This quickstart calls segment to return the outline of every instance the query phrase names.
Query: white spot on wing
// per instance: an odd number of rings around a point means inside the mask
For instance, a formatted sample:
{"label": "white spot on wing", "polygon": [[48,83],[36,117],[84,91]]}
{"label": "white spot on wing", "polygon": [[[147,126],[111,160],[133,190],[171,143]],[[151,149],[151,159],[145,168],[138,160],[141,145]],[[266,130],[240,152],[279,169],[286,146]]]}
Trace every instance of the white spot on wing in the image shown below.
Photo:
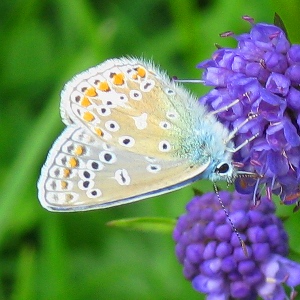
{"label": "white spot on wing", "polygon": [[129,136],[120,136],[118,140],[120,145],[127,147],[133,147],[135,143],[135,141],[133,137]]}
{"label": "white spot on wing", "polygon": [[80,180],[78,181],[78,185],[79,189],[84,190],[89,190],[94,187],[95,182],[92,180],[88,180],[88,179],[86,180]]}
{"label": "white spot on wing", "polygon": [[116,155],[112,152],[108,151],[101,151],[99,155],[99,157],[100,161],[104,163],[111,164],[115,163],[117,159]]}
{"label": "white spot on wing", "polygon": [[171,146],[169,142],[165,140],[164,140],[160,142],[158,146],[159,150],[162,152],[167,152],[171,150]]}
{"label": "white spot on wing", "polygon": [[119,184],[122,185],[129,185],[131,180],[129,175],[126,169],[120,169],[115,172],[115,177],[114,177]]}
{"label": "white spot on wing", "polygon": [[140,87],[141,91],[146,92],[150,92],[153,88],[155,86],[155,82],[152,80],[148,80],[143,82],[140,84]]}
{"label": "white spot on wing", "polygon": [[106,122],[105,125],[106,129],[110,131],[115,132],[119,130],[120,128],[119,124],[115,121],[110,120]]}
{"label": "white spot on wing", "polygon": [[171,124],[167,121],[161,121],[159,124],[159,126],[163,129],[170,129],[171,128]]}
{"label": "white spot on wing", "polygon": [[102,194],[101,190],[99,189],[91,189],[86,192],[87,197],[93,199],[91,198],[96,198],[101,196]]}
{"label": "white spot on wing", "polygon": [[137,127],[137,129],[141,130],[146,128],[147,126],[147,120],[148,114],[146,113],[141,114],[140,116],[136,117],[131,117],[134,119],[136,127]]}
{"label": "white spot on wing", "polygon": [[155,157],[145,156],[145,158],[147,161],[152,163],[156,161],[156,158]]}
{"label": "white spot on wing", "polygon": [[147,169],[148,172],[153,173],[157,173],[161,170],[161,166],[157,164],[152,164],[148,165],[146,169]]}
{"label": "white spot on wing", "polygon": [[87,169],[95,171],[99,171],[103,169],[104,167],[104,166],[100,161],[94,160],[88,160],[87,164],[86,165]]}
{"label": "white spot on wing", "polygon": [[130,90],[129,95],[131,99],[136,100],[138,101],[142,99],[142,93],[140,91],[136,90]]}

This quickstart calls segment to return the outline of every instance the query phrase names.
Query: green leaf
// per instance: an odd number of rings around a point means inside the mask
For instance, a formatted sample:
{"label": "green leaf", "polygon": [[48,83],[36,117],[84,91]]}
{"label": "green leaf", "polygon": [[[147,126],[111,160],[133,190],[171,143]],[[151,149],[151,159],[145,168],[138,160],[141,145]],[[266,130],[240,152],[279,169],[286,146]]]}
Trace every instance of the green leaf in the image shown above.
{"label": "green leaf", "polygon": [[283,21],[279,15],[280,14],[275,13],[274,16],[274,25],[275,25],[283,30],[286,35],[286,36],[288,40],[288,35],[287,30],[285,26]]}
{"label": "green leaf", "polygon": [[176,219],[157,217],[139,217],[135,218],[130,218],[115,220],[111,221],[106,224],[109,226],[118,227],[130,230],[132,230],[150,232],[167,233],[171,233],[173,230],[176,223]]}

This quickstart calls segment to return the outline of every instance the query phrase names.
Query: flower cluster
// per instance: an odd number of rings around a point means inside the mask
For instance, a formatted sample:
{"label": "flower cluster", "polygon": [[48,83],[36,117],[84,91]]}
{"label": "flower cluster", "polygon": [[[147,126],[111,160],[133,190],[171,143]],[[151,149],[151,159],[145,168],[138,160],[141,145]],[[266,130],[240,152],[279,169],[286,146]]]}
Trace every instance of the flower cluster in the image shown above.
{"label": "flower cluster", "polygon": [[284,284],[292,288],[290,299],[295,299],[296,295],[293,287],[300,284],[300,265],[286,258],[288,251],[288,239],[281,222],[274,214],[275,209],[274,204],[265,197],[263,197],[259,206],[251,209],[252,202],[250,195],[242,195],[236,192],[232,193],[224,191],[219,194],[229,212],[233,222],[246,245],[248,254],[246,257],[236,233],[232,229],[224,212],[220,207],[217,194],[210,193],[200,196],[196,196],[186,205],[187,213],[179,218],[173,233],[173,237],[176,242],[176,255],[184,267],[184,276],[191,281],[194,288],[198,291],[207,294],[207,299],[221,300],[230,299],[255,299],[259,296],[265,299],[286,299]]}
{"label": "flower cluster", "polygon": [[[238,43],[237,48],[221,48],[214,52],[211,59],[200,63],[198,67],[204,69],[203,78],[204,84],[215,87],[209,93],[200,98],[200,102],[204,104],[211,110],[219,111],[218,116],[219,120],[232,131],[252,115],[256,116],[240,129],[234,140],[236,147],[248,139],[252,140],[234,155],[234,160],[244,165],[245,169],[259,174],[261,179],[253,184],[237,184],[237,189],[242,193],[251,192],[256,193],[258,189],[258,183],[265,184],[268,197],[271,198],[272,193],[279,195],[284,204],[298,203],[300,196],[300,63],[300,46],[289,42],[284,31],[277,26],[263,23],[253,24],[253,20],[248,17],[243,17],[252,24],[251,32],[236,36],[231,31],[223,35],[234,37]],[[250,139],[257,136],[254,140]]]}

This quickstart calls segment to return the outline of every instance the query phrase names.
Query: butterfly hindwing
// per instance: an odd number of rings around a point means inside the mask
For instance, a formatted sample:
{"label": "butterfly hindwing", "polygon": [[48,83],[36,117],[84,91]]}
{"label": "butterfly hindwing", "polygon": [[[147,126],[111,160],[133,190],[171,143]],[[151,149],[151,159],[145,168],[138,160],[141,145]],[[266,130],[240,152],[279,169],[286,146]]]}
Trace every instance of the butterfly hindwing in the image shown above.
{"label": "butterfly hindwing", "polygon": [[75,125],[70,125],[63,132],[51,149],[44,167],[38,184],[40,201],[45,208],[56,211],[74,211],[101,208],[122,204],[161,194],[181,187],[193,181],[195,177],[206,169],[207,165],[197,166],[189,164],[187,160],[166,160],[142,155],[109,145],[86,130]]}

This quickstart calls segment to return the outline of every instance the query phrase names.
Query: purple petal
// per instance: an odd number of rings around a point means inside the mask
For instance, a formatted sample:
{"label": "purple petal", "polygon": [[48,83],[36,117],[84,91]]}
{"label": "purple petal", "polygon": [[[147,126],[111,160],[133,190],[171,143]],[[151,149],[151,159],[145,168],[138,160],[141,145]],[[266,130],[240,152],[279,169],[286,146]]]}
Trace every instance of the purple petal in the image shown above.
{"label": "purple petal", "polygon": [[243,281],[238,281],[236,282],[232,282],[230,286],[231,296],[236,299],[244,298],[250,295],[251,295],[250,285]]}
{"label": "purple petal", "polygon": [[217,276],[216,276],[213,278],[208,277],[203,275],[199,275],[195,277],[192,282],[193,286],[193,288],[200,292],[205,293],[219,293],[224,291],[224,283],[222,279],[223,278],[217,278]]}
{"label": "purple petal", "polygon": [[202,261],[203,257],[203,255],[202,255],[205,248],[205,246],[203,243],[200,243],[196,244],[191,244],[187,246],[186,251],[186,258],[192,263],[198,264]]}
{"label": "purple petal", "polygon": [[187,260],[185,258],[184,263],[183,273],[184,277],[190,280],[196,275],[197,275],[199,271],[198,270],[197,266],[193,264]]}
{"label": "purple petal", "polygon": [[261,296],[263,299],[280,300],[286,299],[286,295],[284,290],[282,286],[279,286],[274,283],[270,283],[266,282],[258,286],[257,290],[260,297]]}
{"label": "purple petal", "polygon": [[300,145],[300,138],[296,128],[289,119],[285,118],[284,121],[284,133],[288,144],[293,147],[296,147]]}
{"label": "purple petal", "polygon": [[240,274],[245,275],[250,274],[255,271],[256,267],[256,263],[252,260],[247,260],[240,262],[238,265],[238,270]]}
{"label": "purple petal", "polygon": [[215,253],[217,245],[216,241],[213,241],[209,242],[206,246],[204,251],[203,252],[203,259],[205,260],[210,259],[215,257]]}
{"label": "purple petal", "polygon": [[276,257],[277,257],[280,268],[280,272],[277,274],[276,278],[278,278],[279,273],[285,276],[286,280],[285,281],[286,284],[291,287],[294,287],[300,284],[300,264],[290,260],[281,256],[277,255]]}
{"label": "purple petal", "polygon": [[290,49],[288,50],[287,55],[288,61],[290,65],[297,63],[300,63],[300,45],[292,45]]}
{"label": "purple petal", "polygon": [[232,233],[232,229],[230,225],[226,224],[224,224],[216,227],[215,234],[217,239],[221,241],[229,241],[231,237]]}
{"label": "purple petal", "polygon": [[243,58],[239,56],[235,56],[232,62],[232,67],[231,65],[232,71],[239,73],[245,73],[247,62]]}
{"label": "purple petal", "polygon": [[286,99],[287,99],[288,106],[289,106],[293,109],[297,110],[298,114],[300,111],[300,91],[294,88],[295,87],[290,87],[290,89]]}
{"label": "purple petal", "polygon": [[184,245],[180,244],[176,244],[175,249],[175,253],[178,259],[181,263],[183,263],[185,258],[185,254],[186,250],[185,252],[186,247]]}
{"label": "purple petal", "polygon": [[[233,247],[227,242],[222,242],[217,246],[216,251],[217,258],[218,257],[223,258],[229,256],[233,251]],[[224,260],[223,263],[224,265]]]}
{"label": "purple petal", "polygon": [[210,67],[206,69],[203,74],[203,80],[204,80],[206,85],[220,87],[226,87],[227,82],[228,78],[232,73],[232,71],[223,68],[215,67]]}
{"label": "purple petal", "polygon": [[274,174],[278,176],[287,174],[287,173],[289,169],[289,165],[287,159],[283,156],[281,152],[277,151],[269,151],[268,156],[267,163],[270,169],[273,173]]}
{"label": "purple petal", "polygon": [[253,105],[253,109],[256,111],[263,117],[267,120],[272,122],[280,120],[286,107],[286,102],[282,100],[282,98],[274,94],[267,90],[262,88],[260,92],[262,97],[258,99]]}
{"label": "purple petal", "polygon": [[236,78],[238,77],[231,78],[229,83],[228,84],[228,92],[230,93],[231,99],[241,99],[244,105],[250,104],[252,103],[259,98],[261,86],[257,79],[255,78],[243,76]]}
{"label": "purple petal", "polygon": [[230,70],[232,69],[232,64],[234,59],[236,55],[232,50],[233,49],[223,49],[225,48],[221,49],[216,52],[215,53],[213,58],[219,68],[222,68]]}
{"label": "purple petal", "polygon": [[255,62],[248,62],[247,66],[246,64],[246,69],[245,74],[249,77],[255,77],[261,81],[264,82],[267,80],[270,74],[270,71],[265,68],[264,67],[261,63]]}
{"label": "purple petal", "polygon": [[190,231],[191,237],[191,242],[196,242],[203,239],[205,236],[204,234],[205,224],[200,223],[198,222],[197,224],[196,222]]}
{"label": "purple petal", "polygon": [[255,40],[257,45],[262,49],[266,50],[270,50],[275,46],[276,50],[282,53],[286,53],[288,51],[289,47],[289,43],[285,37],[285,36],[282,30],[278,27],[274,25],[259,23],[254,26],[253,27],[250,33],[251,37],[251,39]]}
{"label": "purple petal", "polygon": [[203,69],[210,67],[216,67],[216,62],[215,64],[214,60],[210,59],[206,59],[208,60],[205,60],[198,64],[197,65],[196,67],[200,69],[204,68]]}
{"label": "purple petal", "polygon": [[287,60],[285,55],[282,54],[277,52],[278,51],[269,51],[265,53],[264,57],[264,61],[266,65],[266,67],[269,71],[279,73],[283,73],[286,69],[288,66]]}
{"label": "purple petal", "polygon": [[256,226],[248,228],[247,233],[248,238],[250,242],[255,243],[263,243],[268,241],[268,237],[265,231],[262,227],[258,226]]}
{"label": "purple petal", "polygon": [[257,243],[259,244],[254,244],[252,245],[253,253],[255,260],[256,261],[264,261],[268,259],[271,253],[270,246],[268,243]]}
{"label": "purple petal", "polygon": [[281,74],[276,73],[272,73],[269,77],[266,83],[266,89],[273,93],[283,95],[281,96],[286,96],[289,91],[289,88],[291,83],[289,79],[283,75]]}
{"label": "purple petal", "polygon": [[285,76],[291,80],[293,84],[300,84],[300,64],[296,64],[298,65],[293,65],[288,68],[285,73]]}
{"label": "purple petal", "polygon": [[214,277],[217,273],[218,275],[222,265],[222,259],[218,258],[213,258],[215,259],[206,260],[201,264],[200,268],[201,274],[208,276]]}
{"label": "purple petal", "polygon": [[229,273],[236,270],[237,266],[237,262],[234,258],[233,256],[228,256],[223,259],[222,267],[221,265],[221,267],[224,272]]}

